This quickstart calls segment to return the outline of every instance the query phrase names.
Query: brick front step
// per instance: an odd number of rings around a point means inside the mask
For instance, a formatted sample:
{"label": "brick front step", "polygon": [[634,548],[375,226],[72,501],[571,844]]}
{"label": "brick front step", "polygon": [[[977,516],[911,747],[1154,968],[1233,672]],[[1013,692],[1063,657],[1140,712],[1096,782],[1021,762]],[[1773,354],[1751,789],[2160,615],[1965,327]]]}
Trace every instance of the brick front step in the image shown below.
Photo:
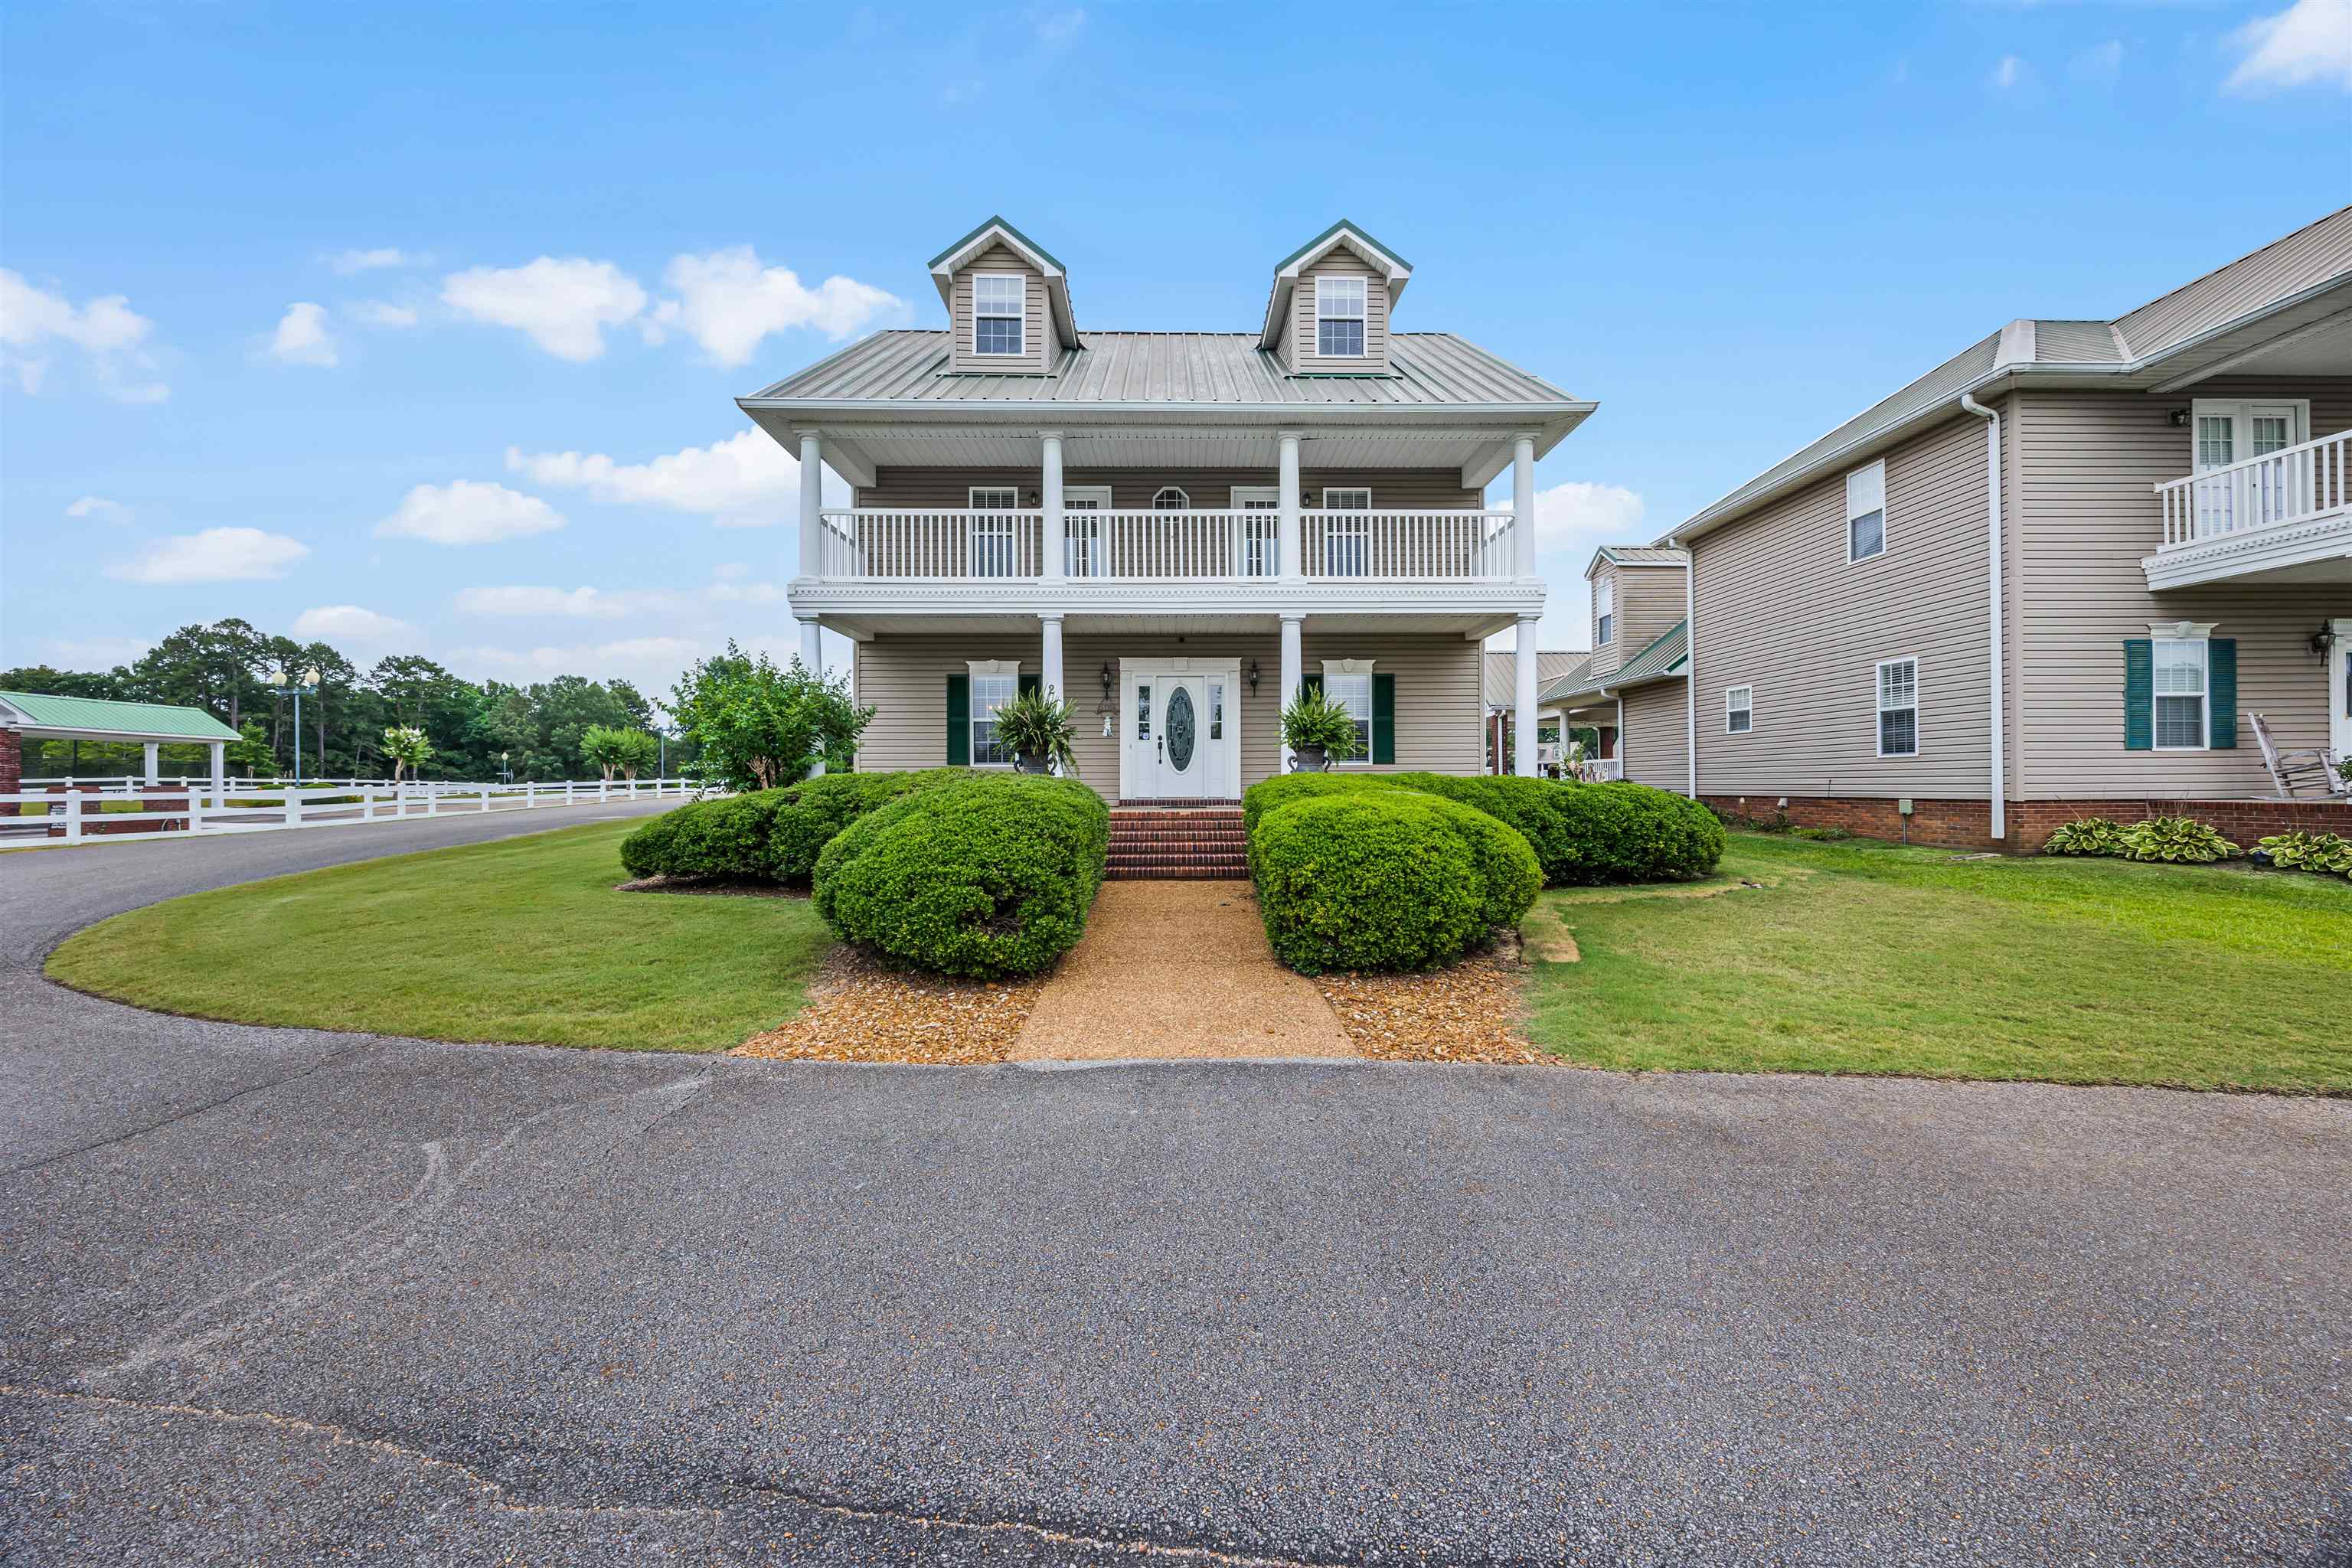
{"label": "brick front step", "polygon": [[1240,811],[1230,803],[1211,803],[1171,809],[1157,802],[1150,808],[1122,807],[1112,811],[1108,877],[1114,879],[1240,879],[1246,877],[1245,843]]}

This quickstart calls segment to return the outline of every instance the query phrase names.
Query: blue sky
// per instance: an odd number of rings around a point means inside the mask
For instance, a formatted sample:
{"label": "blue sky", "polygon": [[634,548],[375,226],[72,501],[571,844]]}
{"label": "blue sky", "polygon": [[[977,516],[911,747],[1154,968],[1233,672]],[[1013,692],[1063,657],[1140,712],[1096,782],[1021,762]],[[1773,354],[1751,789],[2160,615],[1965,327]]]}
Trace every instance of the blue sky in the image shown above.
{"label": "blue sky", "polygon": [[1244,5],[775,8],[48,5],[18,0],[0,30],[0,664],[110,665],[180,624],[230,615],[324,637],[357,656],[422,650],[469,676],[624,675],[662,690],[679,665],[729,636],[790,648],[780,588],[794,555],[793,474],[730,403],[874,327],[941,322],[923,261],[988,213],[1002,211],[1067,262],[1082,327],[1254,328],[1275,260],[1344,214],[1415,262],[1400,328],[1456,331],[1602,406],[1541,465],[1549,647],[1583,644],[1582,564],[1601,539],[1648,537],[2012,316],[2111,316],[2352,200],[2352,0],[2174,5],[1345,8]]}

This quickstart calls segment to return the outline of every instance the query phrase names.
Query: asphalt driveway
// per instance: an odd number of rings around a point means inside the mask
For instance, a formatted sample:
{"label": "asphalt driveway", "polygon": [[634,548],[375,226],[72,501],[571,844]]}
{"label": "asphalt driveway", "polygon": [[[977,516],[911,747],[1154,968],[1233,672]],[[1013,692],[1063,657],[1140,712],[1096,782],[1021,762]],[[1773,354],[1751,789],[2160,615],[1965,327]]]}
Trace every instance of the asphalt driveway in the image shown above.
{"label": "asphalt driveway", "polygon": [[2352,1103],[2140,1091],[1322,1063],[895,1069],[470,1047],[215,1025],[142,1014],[48,985],[37,963],[55,940],[110,910],[257,875],[649,809],[593,808],[244,838],[0,856],[0,1562],[1308,1562],[1932,1563],[2350,1563]]}

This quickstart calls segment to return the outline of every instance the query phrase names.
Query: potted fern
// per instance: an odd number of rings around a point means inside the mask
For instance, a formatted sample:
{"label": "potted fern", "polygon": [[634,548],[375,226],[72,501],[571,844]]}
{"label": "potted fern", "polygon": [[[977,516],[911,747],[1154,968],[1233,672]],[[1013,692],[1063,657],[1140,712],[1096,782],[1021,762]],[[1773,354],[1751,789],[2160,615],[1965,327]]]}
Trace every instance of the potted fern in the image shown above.
{"label": "potted fern", "polygon": [[1020,773],[1044,774],[1055,768],[1068,776],[1077,776],[1078,768],[1072,747],[1073,733],[1067,705],[1035,690],[1025,691],[997,709],[994,720],[997,736],[1014,755],[1016,768]]}
{"label": "potted fern", "polygon": [[1302,689],[1282,711],[1281,727],[1284,742],[1295,753],[1297,772],[1322,772],[1334,761],[1346,761],[1357,755],[1357,723],[1345,706],[1329,701],[1318,688]]}

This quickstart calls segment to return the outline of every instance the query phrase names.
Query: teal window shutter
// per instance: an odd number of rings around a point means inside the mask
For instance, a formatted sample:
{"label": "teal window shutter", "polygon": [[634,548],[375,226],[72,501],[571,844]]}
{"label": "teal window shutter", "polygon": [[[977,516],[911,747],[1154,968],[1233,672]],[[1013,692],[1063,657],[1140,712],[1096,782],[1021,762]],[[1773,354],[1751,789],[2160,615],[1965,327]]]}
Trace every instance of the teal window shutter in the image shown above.
{"label": "teal window shutter", "polygon": [[2125,719],[2124,731],[2126,750],[2153,751],[2153,667],[2152,638],[2125,639]]}
{"label": "teal window shutter", "polygon": [[970,764],[970,745],[971,740],[969,676],[962,674],[947,676],[946,693],[947,724],[946,762],[949,766],[966,766]]}
{"label": "teal window shutter", "polygon": [[2237,663],[2234,639],[2211,638],[2208,647],[2209,714],[2209,743],[2212,749],[2235,749],[2237,744]]}
{"label": "teal window shutter", "polygon": [[1038,693],[1042,687],[1042,673],[1024,673],[1018,676],[1018,692],[1023,696],[1029,696]]}
{"label": "teal window shutter", "polygon": [[1395,722],[1395,679],[1393,675],[1375,672],[1372,682],[1373,705],[1371,760],[1375,764],[1395,763],[1394,726]]}

